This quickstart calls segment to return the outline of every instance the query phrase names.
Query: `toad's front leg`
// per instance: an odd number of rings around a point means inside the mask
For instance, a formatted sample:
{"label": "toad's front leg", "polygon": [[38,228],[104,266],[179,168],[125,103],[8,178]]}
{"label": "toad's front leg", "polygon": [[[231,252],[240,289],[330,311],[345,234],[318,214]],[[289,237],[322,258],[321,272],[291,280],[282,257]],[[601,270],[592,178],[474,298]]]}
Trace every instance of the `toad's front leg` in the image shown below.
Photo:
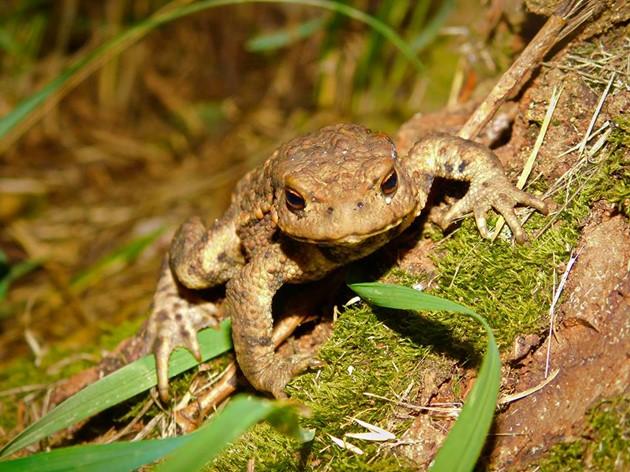
{"label": "toad's front leg", "polygon": [[284,388],[291,378],[308,367],[311,362],[310,358],[303,356],[295,356],[288,360],[281,358],[275,353],[272,338],[273,325],[272,312],[272,300],[276,292],[286,281],[298,277],[302,269],[284,254],[278,244],[260,249],[242,269],[238,275],[227,283],[225,308],[232,321],[232,337],[239,366],[247,379],[257,390],[270,392],[277,398],[285,398]]}
{"label": "toad's front leg", "polygon": [[517,242],[525,242],[527,236],[513,210],[517,204],[529,205],[546,215],[548,209],[543,201],[515,187],[507,178],[500,162],[494,153],[481,144],[454,136],[443,134],[435,134],[426,137],[414,145],[409,153],[407,164],[412,172],[427,176],[435,176],[470,182],[469,190],[463,198],[455,203],[441,218],[440,225],[445,227],[456,218],[465,214],[472,210],[480,233],[485,237],[490,237],[486,222],[486,214],[492,208],[504,217]]}
{"label": "toad's front leg", "polygon": [[229,211],[224,218],[218,221],[210,228],[206,228],[199,218],[191,218],[180,227],[173,240],[168,256],[163,264],[152,306],[152,312],[145,329],[144,336],[147,349],[153,349],[156,359],[159,392],[162,399],[168,399],[168,364],[171,351],[178,346],[187,347],[199,360],[200,354],[197,331],[207,326],[216,324],[217,306],[211,302],[204,303],[196,300],[192,289],[203,289],[223,284],[236,273],[244,262],[231,215]]}

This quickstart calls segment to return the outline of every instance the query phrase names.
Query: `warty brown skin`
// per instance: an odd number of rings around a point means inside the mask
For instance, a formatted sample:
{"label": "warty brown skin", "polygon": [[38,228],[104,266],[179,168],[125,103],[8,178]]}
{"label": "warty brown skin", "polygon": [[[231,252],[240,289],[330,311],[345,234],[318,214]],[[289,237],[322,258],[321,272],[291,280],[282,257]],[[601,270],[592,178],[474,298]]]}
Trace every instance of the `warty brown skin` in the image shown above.
{"label": "warty brown skin", "polygon": [[226,284],[225,308],[232,321],[232,335],[238,363],[245,376],[255,388],[283,398],[285,384],[296,374],[308,367],[310,359],[298,357],[285,361],[276,356],[271,339],[273,324],[271,306],[274,295],[281,286],[321,279],[335,269],[374,252],[407,228],[424,208],[434,176],[470,182],[469,192],[443,215],[441,225],[446,226],[454,219],[472,210],[481,234],[488,238],[485,215],[491,207],[503,215],[518,242],[527,238],[513,210],[516,204],[526,204],[546,213],[545,203],[516,188],[508,181],[496,156],[482,145],[449,135],[432,135],[415,144],[407,156],[399,158],[391,138],[354,124],[338,124],[293,140],[280,147],[265,163],[242,178],[234,191],[231,204],[224,216],[206,228],[199,218],[191,218],[180,227],[172,242],[167,262],[163,266],[146,332],[147,340],[153,347],[157,361],[159,391],[163,399],[168,398],[168,359],[174,346],[186,346],[199,358],[196,331],[212,323],[216,307],[210,303],[198,305],[187,302],[182,292],[188,289],[201,289]]}

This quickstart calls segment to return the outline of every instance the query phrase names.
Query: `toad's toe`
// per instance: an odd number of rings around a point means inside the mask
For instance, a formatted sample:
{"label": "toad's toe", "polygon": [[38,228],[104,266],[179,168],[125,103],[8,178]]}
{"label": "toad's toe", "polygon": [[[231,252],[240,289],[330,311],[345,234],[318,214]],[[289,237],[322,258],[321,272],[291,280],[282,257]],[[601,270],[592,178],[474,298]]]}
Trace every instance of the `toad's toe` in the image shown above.
{"label": "toad's toe", "polygon": [[181,299],[169,304],[163,305],[160,309],[154,310],[150,318],[145,331],[145,340],[147,347],[155,354],[156,364],[158,389],[161,399],[166,402],[169,397],[168,387],[169,383],[169,375],[168,368],[170,356],[173,350],[178,347],[184,347],[191,351],[197,360],[201,362],[201,353],[196,331],[207,326],[216,324],[216,320],[207,316],[200,316],[198,305],[184,303]]}

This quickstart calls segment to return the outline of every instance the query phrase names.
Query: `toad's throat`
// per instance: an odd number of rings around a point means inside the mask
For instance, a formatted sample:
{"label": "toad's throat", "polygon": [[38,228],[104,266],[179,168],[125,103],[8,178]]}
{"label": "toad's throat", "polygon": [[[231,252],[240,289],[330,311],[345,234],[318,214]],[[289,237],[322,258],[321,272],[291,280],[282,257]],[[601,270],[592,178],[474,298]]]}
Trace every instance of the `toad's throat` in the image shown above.
{"label": "toad's throat", "polygon": [[361,244],[367,240],[391,231],[394,232],[401,232],[410,224],[415,215],[406,215],[388,224],[369,232],[361,233],[352,233],[339,236],[330,236],[318,238],[311,238],[295,235],[290,235],[291,238],[299,241],[322,246],[352,246]]}

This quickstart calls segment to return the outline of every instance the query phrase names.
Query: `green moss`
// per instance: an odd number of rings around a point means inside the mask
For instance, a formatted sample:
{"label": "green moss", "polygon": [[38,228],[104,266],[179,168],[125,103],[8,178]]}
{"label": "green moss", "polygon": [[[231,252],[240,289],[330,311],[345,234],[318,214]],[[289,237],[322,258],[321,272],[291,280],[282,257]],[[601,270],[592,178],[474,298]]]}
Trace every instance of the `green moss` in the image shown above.
{"label": "green moss", "polygon": [[[567,260],[568,252],[576,243],[578,236],[576,224],[569,225],[562,223],[548,231],[530,244],[512,247],[509,243],[498,240],[492,244],[480,240],[472,221],[466,221],[460,231],[442,245],[443,252],[435,259],[440,276],[436,293],[469,306],[487,319],[493,327],[500,347],[509,346],[517,335],[539,330],[545,325],[547,310],[551,301],[553,286],[553,274],[561,263]],[[439,320],[452,329],[455,338],[473,343],[480,349],[484,345],[483,332],[473,321],[445,314],[437,316]],[[528,231],[534,232],[545,224],[544,217],[534,216],[527,226]]]}
{"label": "green moss", "polygon": [[447,363],[439,356],[430,354],[430,348],[415,341],[413,335],[402,336],[398,333],[406,328],[408,333],[417,332],[423,322],[418,316],[399,312],[380,312],[376,314],[364,307],[348,310],[337,321],[332,337],[322,349],[319,357],[327,363],[320,371],[306,374],[295,379],[288,388],[289,395],[307,406],[311,412],[311,416],[302,420],[303,427],[314,430],[315,438],[309,450],[299,450],[299,445],[285,438],[268,426],[259,425],[218,459],[213,465],[213,470],[243,470],[251,457],[256,457],[256,470],[295,470],[302,465],[308,470],[405,470],[414,468],[402,459],[391,455],[379,453],[379,445],[357,440],[349,440],[366,452],[360,456],[335,446],[328,435],[343,438],[344,433],[363,430],[351,421],[353,417],[381,426],[400,436],[409,425],[408,421],[396,422],[393,427],[389,422],[394,408],[390,403],[363,395],[367,392],[392,398],[394,393],[403,391],[411,385],[411,398],[423,387],[418,378],[421,370],[447,368]]}
{"label": "green moss", "polygon": [[630,217],[630,115],[622,115],[615,119],[613,130],[608,139],[609,144],[614,147],[611,157],[603,163],[604,171],[598,176],[598,180],[593,186],[599,190],[599,197],[613,203],[618,211],[628,217]]}
{"label": "green moss", "polygon": [[573,443],[564,443],[554,447],[553,451],[547,459],[539,464],[539,470],[542,472],[562,471],[566,472],[575,471],[583,471],[585,468],[583,461],[586,445],[587,444],[575,442]]}
{"label": "green moss", "polygon": [[630,398],[618,397],[601,403],[589,412],[587,423],[582,439],[555,445],[537,465],[541,471],[556,471],[589,470],[606,471],[627,470],[630,465]]}

